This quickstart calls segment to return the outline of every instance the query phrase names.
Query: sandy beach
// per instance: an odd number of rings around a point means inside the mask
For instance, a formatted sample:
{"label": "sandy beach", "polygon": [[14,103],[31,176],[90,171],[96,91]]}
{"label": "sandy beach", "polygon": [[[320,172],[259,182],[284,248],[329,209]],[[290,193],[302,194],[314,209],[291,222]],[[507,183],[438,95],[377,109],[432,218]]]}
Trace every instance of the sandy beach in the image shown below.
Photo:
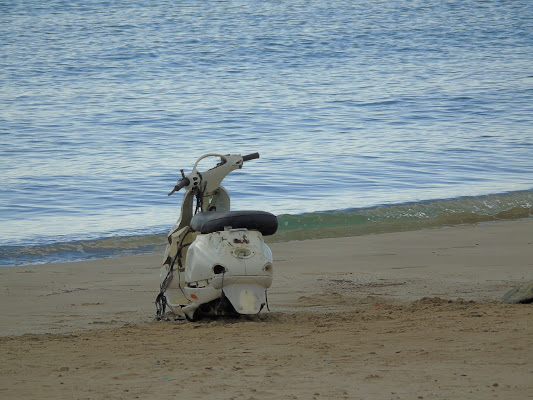
{"label": "sandy beach", "polygon": [[533,304],[501,304],[502,295],[515,285],[533,280],[533,219],[397,233],[271,244],[275,261],[274,283],[269,292],[269,309],[256,316],[187,322],[158,322],[154,318],[162,254],[118,258],[86,262],[1,268],[0,399],[523,399],[533,398]]}

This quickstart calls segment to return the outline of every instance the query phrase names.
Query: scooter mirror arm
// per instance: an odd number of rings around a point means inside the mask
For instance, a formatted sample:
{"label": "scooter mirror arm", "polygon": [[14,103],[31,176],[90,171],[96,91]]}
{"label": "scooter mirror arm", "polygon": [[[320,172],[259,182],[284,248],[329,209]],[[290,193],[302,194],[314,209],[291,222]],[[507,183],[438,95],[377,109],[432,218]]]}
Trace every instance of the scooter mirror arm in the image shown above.
{"label": "scooter mirror arm", "polygon": [[227,159],[226,157],[230,155],[224,155],[216,153],[208,153],[198,158],[193,167],[193,171],[195,171],[197,169],[197,165],[198,165],[200,161],[208,157],[219,157],[221,160],[221,162],[217,167],[226,163],[227,163]]}

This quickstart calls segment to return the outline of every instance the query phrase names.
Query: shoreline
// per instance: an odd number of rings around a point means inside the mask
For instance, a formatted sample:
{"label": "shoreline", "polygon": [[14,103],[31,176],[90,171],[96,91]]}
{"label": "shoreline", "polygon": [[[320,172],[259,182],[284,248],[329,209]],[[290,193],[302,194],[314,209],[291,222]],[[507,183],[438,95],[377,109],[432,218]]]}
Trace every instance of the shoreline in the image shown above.
{"label": "shoreline", "polygon": [[[298,240],[307,240],[359,236],[387,233],[393,233],[458,226],[465,224],[479,224],[503,221],[512,221],[533,218],[533,189],[508,192],[451,198],[422,200],[418,201],[377,205],[367,207],[336,210],[305,212],[298,214],[278,214],[279,228],[275,235],[265,238],[268,243],[277,243]],[[143,234],[124,231],[99,235],[77,234],[63,236],[60,241],[42,238],[28,238],[22,242],[16,239],[14,243],[0,245],[0,267],[6,267],[64,262],[81,262],[107,258],[164,252],[169,227],[167,223],[156,230],[152,227]]]}
{"label": "shoreline", "polygon": [[93,261],[0,268],[1,349],[0,394],[7,398],[158,398],[247,399],[291,398],[295,399],[394,398],[495,398],[521,399],[527,396],[533,371],[530,354],[533,347],[532,305],[498,303],[505,292],[516,285],[533,279],[533,219],[374,235],[286,242],[270,244],[274,255],[274,283],[268,293],[270,312],[238,319],[219,319],[196,322],[155,322],[155,300],[159,284],[160,254],[105,259]]}

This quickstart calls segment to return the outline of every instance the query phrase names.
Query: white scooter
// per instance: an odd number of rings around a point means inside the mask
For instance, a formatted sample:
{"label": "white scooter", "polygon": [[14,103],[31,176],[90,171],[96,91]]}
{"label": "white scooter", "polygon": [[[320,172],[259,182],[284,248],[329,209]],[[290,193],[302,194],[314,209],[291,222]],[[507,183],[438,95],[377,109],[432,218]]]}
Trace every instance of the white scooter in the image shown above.
{"label": "white scooter", "polygon": [[[277,217],[270,213],[259,211],[230,211],[230,196],[220,182],[232,171],[242,168],[245,161],[259,158],[258,152],[247,156],[212,154],[205,154],[197,160],[191,172],[186,177],[181,169],[182,177],[169,195],[184,188],[186,192],[182,201],[180,217],[169,233],[163,265],[160,272],[160,293],[156,299],[157,319],[168,319],[167,306],[176,319],[185,318],[192,320],[208,315],[255,314],[260,312],[267,302],[267,290],[271,285],[273,277],[272,253],[262,237],[274,234],[278,227]],[[202,172],[198,171],[199,163],[214,159],[218,161],[214,167]]]}

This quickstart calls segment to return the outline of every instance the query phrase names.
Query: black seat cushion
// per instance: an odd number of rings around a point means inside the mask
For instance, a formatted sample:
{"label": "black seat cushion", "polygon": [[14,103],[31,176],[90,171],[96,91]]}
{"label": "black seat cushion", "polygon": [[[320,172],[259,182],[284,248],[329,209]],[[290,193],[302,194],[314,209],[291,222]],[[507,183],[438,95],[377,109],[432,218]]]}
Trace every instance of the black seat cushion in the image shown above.
{"label": "black seat cushion", "polygon": [[272,235],[277,231],[278,225],[277,217],[271,213],[260,211],[213,211],[197,213],[191,220],[191,226],[192,230],[204,234],[219,231],[223,231],[227,226],[236,229],[243,228],[251,230],[257,230],[261,232],[263,236]]}

